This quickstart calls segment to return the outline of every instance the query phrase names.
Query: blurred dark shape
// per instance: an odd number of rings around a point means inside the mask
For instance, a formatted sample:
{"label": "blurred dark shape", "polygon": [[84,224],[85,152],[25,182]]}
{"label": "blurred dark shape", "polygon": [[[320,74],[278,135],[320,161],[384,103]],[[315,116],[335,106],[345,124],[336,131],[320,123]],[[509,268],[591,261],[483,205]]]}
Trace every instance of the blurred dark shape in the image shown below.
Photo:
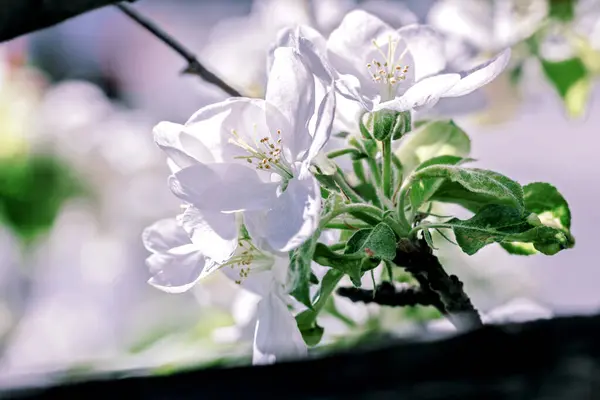
{"label": "blurred dark shape", "polygon": [[69,398],[86,398],[95,395],[108,397],[117,393],[128,393],[136,398],[153,399],[183,399],[191,398],[214,399],[256,398],[265,399],[381,399],[426,400],[456,399],[467,400],[513,399],[542,400],[563,399],[567,400],[600,398],[600,315],[594,316],[564,317],[521,324],[491,325],[460,335],[437,341],[401,342],[388,346],[372,347],[310,360],[257,367],[215,368],[177,373],[166,376],[134,376],[112,379],[98,377],[87,382],[72,383],[47,389],[10,393],[32,399]]}
{"label": "blurred dark shape", "polygon": [[[113,0],[47,0],[43,1],[35,0],[0,0],[0,41],[4,41],[12,39],[18,36],[42,29],[46,28],[83,13],[117,2]],[[131,2],[136,0],[125,0]]]}
{"label": "blurred dark shape", "polygon": [[85,193],[84,187],[80,180],[75,177],[73,171],[58,158],[48,155],[31,155],[24,157],[16,157],[0,158],[0,221],[11,229],[25,244],[29,244],[51,228],[64,202],[70,198]]}

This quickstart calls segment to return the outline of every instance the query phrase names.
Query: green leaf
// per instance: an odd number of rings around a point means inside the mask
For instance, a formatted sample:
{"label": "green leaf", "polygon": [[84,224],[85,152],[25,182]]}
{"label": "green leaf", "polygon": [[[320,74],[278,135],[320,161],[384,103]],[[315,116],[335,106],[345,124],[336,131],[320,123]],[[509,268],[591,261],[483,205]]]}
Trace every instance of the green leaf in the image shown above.
{"label": "green leaf", "polygon": [[[411,185],[411,191],[414,186],[416,193],[427,192],[427,199],[442,201],[437,194],[447,182],[453,182],[454,196],[444,200],[463,205],[465,202],[466,192],[473,196],[467,196],[472,201],[475,197],[480,203],[489,204],[501,204],[513,206],[522,212],[524,208],[523,189],[518,183],[501,174],[491,171],[475,168],[463,168],[457,165],[441,164],[427,166],[415,172],[410,179]],[[432,187],[425,187],[420,181],[433,178],[442,178],[444,182],[436,184],[437,188],[434,193]],[[421,206],[424,195],[420,195],[412,204],[415,211]],[[475,208],[481,208],[476,203]]]}
{"label": "green leaf", "polygon": [[534,182],[523,187],[524,195],[524,200],[525,206],[528,211],[536,213],[544,225],[556,227],[565,231],[569,231],[571,224],[571,213],[567,202],[554,186],[548,183],[540,182]]}
{"label": "green leaf", "polygon": [[333,177],[334,176],[324,174],[314,173],[313,175],[321,185],[321,189],[322,188],[328,191],[336,193],[341,193],[341,192]]}
{"label": "green leaf", "polygon": [[344,254],[364,254],[370,258],[373,257],[386,260],[394,260],[396,253],[396,238],[393,230],[386,224],[382,222],[377,225],[373,228],[367,228],[358,230],[347,242]]}
{"label": "green leaf", "polygon": [[[316,321],[318,314],[317,310],[313,309],[309,309],[299,313],[296,317],[296,321],[300,331],[306,344],[310,346],[317,345],[321,340],[323,332],[323,328],[317,325]],[[331,268],[324,276],[321,281],[321,285],[315,297],[315,303],[319,302],[325,304],[319,299],[328,299],[335,288],[343,272]]]}
{"label": "green leaf", "polygon": [[544,73],[555,88],[562,99],[570,116],[575,117],[581,116],[585,109],[590,90],[589,74],[585,65],[579,57],[576,57],[561,61],[556,62],[540,59]]}
{"label": "green leaf", "polygon": [[318,344],[321,340],[324,333],[324,328],[318,325],[314,317],[314,311],[309,309],[304,311],[300,313],[296,316],[296,321],[299,329],[302,335],[304,342],[309,346],[314,346]]}
{"label": "green leaf", "polygon": [[[412,185],[409,194],[412,207],[415,211],[428,201],[431,196],[438,190],[445,180],[444,178],[429,178],[427,179],[422,179]],[[418,171],[432,165],[459,165],[471,160],[471,159],[448,155],[440,156],[427,160],[420,165],[415,171]]]}
{"label": "green leaf", "polygon": [[[571,218],[571,214],[568,204],[564,198],[555,187],[547,183],[539,182],[534,182],[523,187],[525,208],[530,212],[535,213],[543,225],[558,229],[564,233],[571,244],[574,244],[574,240],[570,232]],[[531,255],[537,253],[536,247],[529,243],[514,242],[512,243],[503,243],[502,247],[512,254],[525,255]]]}
{"label": "green leaf", "polygon": [[549,10],[548,14],[550,18],[565,22],[569,22],[573,20],[575,13],[575,0],[549,0]]}
{"label": "green leaf", "polygon": [[421,125],[404,138],[395,152],[404,167],[404,173],[408,174],[425,161],[438,156],[447,155],[451,155],[461,157],[465,157],[469,155],[471,146],[469,138],[463,130],[450,120],[440,120],[427,122]]}
{"label": "green leaf", "polygon": [[289,252],[290,262],[290,266],[289,270],[292,287],[290,294],[310,309],[312,305],[310,298],[310,283],[312,271],[311,268],[311,264],[316,240],[318,239],[313,236],[296,249]]}
{"label": "green leaf", "polygon": [[536,250],[548,255],[552,255],[563,249],[570,248],[572,244],[566,234],[558,229],[542,225],[532,225],[529,216],[516,208],[500,205],[488,205],[482,209],[470,219],[462,220],[455,218],[445,223],[453,229],[458,244],[466,254],[472,255],[485,246],[492,243],[515,242],[531,243]]}
{"label": "green leaf", "polygon": [[361,264],[362,258],[350,257],[347,255],[337,253],[333,251],[327,246],[321,243],[317,243],[313,257],[314,261],[323,266],[327,266],[342,272],[348,275],[355,286],[359,287],[361,284],[362,273],[361,268]]}

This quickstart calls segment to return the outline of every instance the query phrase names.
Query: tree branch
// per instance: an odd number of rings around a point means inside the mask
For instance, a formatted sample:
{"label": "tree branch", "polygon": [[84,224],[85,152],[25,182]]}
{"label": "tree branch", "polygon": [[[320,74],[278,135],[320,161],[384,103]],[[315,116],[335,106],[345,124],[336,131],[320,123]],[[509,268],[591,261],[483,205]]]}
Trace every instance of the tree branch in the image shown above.
{"label": "tree branch", "polygon": [[431,249],[424,240],[421,239],[415,242],[404,241],[400,243],[394,262],[397,266],[402,266],[417,279],[423,290],[434,292],[438,295],[443,307],[440,311],[445,314],[452,323],[459,329],[470,329],[482,326],[482,322],[479,314],[464,291],[462,282],[454,275],[448,275]]}
{"label": "tree branch", "polygon": [[352,287],[339,287],[336,293],[340,296],[345,297],[354,302],[373,303],[385,306],[397,307],[421,305],[424,306],[431,306],[440,300],[436,293],[425,291],[418,287],[406,285],[398,289],[390,282],[382,282],[375,290],[371,290]]}
{"label": "tree branch", "polygon": [[182,73],[197,75],[202,79],[220,88],[232,97],[242,97],[240,93],[202,65],[193,53],[174,38],[163,30],[153,22],[141,14],[132,7],[124,3],[116,4],[119,9],[134,21],[147,30],[176,52],[186,60],[188,65]]}
{"label": "tree branch", "polygon": [[[116,0],[46,0],[42,1],[38,0],[0,0],[0,42],[9,40],[21,35],[49,27],[86,12],[105,6],[116,3]],[[131,2],[136,0],[127,0]]]}

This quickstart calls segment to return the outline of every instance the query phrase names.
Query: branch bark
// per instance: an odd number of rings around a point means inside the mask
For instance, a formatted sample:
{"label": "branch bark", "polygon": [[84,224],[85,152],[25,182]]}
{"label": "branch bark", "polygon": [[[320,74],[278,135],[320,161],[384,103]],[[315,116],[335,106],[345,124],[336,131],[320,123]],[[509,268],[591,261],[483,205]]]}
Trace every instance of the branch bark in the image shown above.
{"label": "branch bark", "polygon": [[397,265],[403,267],[415,277],[424,291],[436,293],[443,306],[439,310],[459,329],[473,329],[483,325],[479,314],[464,291],[462,282],[454,275],[448,275],[439,261],[425,241],[421,239],[414,242],[402,242],[393,261]]}
{"label": "branch bark", "polygon": [[[5,0],[0,0],[0,42],[10,40],[19,36],[55,25],[71,18],[92,10],[115,3],[117,2],[114,0]],[[136,0],[126,0],[132,2]]]}

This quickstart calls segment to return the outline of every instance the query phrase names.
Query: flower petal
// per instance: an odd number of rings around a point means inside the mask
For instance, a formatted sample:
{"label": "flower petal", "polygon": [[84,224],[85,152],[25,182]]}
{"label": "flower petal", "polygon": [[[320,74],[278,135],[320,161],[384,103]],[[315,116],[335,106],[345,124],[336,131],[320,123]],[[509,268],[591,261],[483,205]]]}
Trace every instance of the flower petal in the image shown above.
{"label": "flower petal", "polygon": [[259,210],[268,207],[276,198],[277,182],[263,182],[258,175],[258,170],[239,164],[227,163],[229,164],[199,164],[180,170],[169,177],[169,185],[174,195],[204,211],[214,211],[229,212],[249,210]]}
{"label": "flower petal", "polygon": [[310,175],[303,179],[292,179],[285,190],[268,210],[244,213],[246,226],[252,238],[259,241],[263,238],[273,251],[287,252],[298,247],[313,234],[318,226],[321,207],[321,199],[318,181]]}
{"label": "flower petal", "polygon": [[336,106],[336,97],[335,88],[331,87],[329,91],[324,96],[314,116],[314,128],[311,127],[311,131],[313,135],[311,144],[305,159],[307,165],[318,154],[328,141],[330,137],[334,121]]}
{"label": "flower petal", "polygon": [[146,264],[149,268],[152,276],[147,283],[167,293],[182,293],[190,289],[199,281],[202,272],[206,265],[211,263],[196,249],[193,244],[172,248],[169,252],[154,254],[147,258]]}
{"label": "flower petal", "polygon": [[204,163],[217,162],[237,162],[242,163],[246,161],[234,157],[249,156],[248,152],[231,141],[235,138],[233,132],[234,130],[241,140],[252,146],[256,146],[260,138],[268,135],[269,128],[266,123],[264,99],[231,98],[224,101],[204,107],[193,114],[185,124],[185,132],[197,139],[209,150],[212,156],[212,160],[199,160]]}
{"label": "flower petal", "polygon": [[276,42],[270,47],[267,65],[268,63],[268,71],[270,71],[274,62],[274,52],[279,47],[291,47],[299,53],[309,68],[319,79],[326,80],[330,80],[332,76],[332,71],[325,58],[327,42],[325,38],[317,31],[309,26],[301,25],[294,27],[288,27],[281,29],[278,33]]}
{"label": "flower petal", "polygon": [[161,253],[166,252],[176,247],[191,244],[190,240],[183,228],[175,218],[161,219],[143,230],[142,237],[143,243],[146,249],[154,253]]}
{"label": "flower petal", "polygon": [[298,328],[295,318],[288,309],[286,304],[280,295],[275,291],[271,291],[268,295],[259,302],[257,310],[257,320],[254,340],[253,365],[269,364],[288,359],[300,358],[307,355],[307,347]]}
{"label": "flower petal", "polygon": [[382,103],[376,106],[374,110],[388,109],[398,111],[406,111],[421,107],[425,108],[433,106],[439,99],[446,92],[460,81],[460,74],[442,74],[427,78],[418,82],[409,89],[401,96],[391,101]]}
{"label": "flower petal", "polygon": [[[387,43],[390,38],[399,40],[399,34],[388,25],[373,15],[361,10],[356,10],[346,14],[339,27],[332,32],[327,43],[327,56],[331,65],[343,75],[352,75],[360,81],[361,94],[370,99],[376,97],[380,91],[379,85],[374,82],[367,66],[374,56],[379,58],[377,49],[372,42],[376,41],[386,52],[388,47],[384,48],[383,43]],[[397,49],[402,52],[402,48]]]}
{"label": "flower petal", "polygon": [[272,126],[280,123],[269,118],[271,113],[267,113],[267,120],[272,131],[282,130],[283,145],[289,148],[292,154],[292,162],[298,160],[308,149],[311,139],[308,133],[308,123],[314,111],[315,88],[313,75],[303,62],[298,53],[290,47],[280,47],[274,51],[274,62],[270,72],[266,92],[266,99],[267,103],[275,106],[285,118],[287,126]]}
{"label": "flower petal", "polygon": [[465,95],[489,83],[502,73],[510,60],[511,52],[510,48],[507,48],[492,59],[480,65],[469,71],[463,72],[461,74],[462,79],[452,88],[442,95],[442,97],[457,97]]}
{"label": "flower petal", "polygon": [[402,39],[406,42],[413,59],[414,78],[417,82],[426,77],[434,75],[444,70],[446,64],[446,60],[444,52],[444,42],[442,36],[431,27],[426,25],[412,24],[399,29],[398,32]]}
{"label": "flower petal", "polygon": [[210,211],[202,211],[193,206],[189,206],[181,216],[181,221],[183,228],[187,233],[198,250],[215,262],[221,264],[230,259],[238,245],[238,237],[239,227],[234,213],[225,213]]}
{"label": "flower petal", "polygon": [[208,162],[212,161],[212,156],[207,148],[198,140],[184,131],[185,127],[179,124],[163,121],[156,125],[153,130],[155,143],[164,151],[172,162],[179,168],[185,168],[201,162]]}

